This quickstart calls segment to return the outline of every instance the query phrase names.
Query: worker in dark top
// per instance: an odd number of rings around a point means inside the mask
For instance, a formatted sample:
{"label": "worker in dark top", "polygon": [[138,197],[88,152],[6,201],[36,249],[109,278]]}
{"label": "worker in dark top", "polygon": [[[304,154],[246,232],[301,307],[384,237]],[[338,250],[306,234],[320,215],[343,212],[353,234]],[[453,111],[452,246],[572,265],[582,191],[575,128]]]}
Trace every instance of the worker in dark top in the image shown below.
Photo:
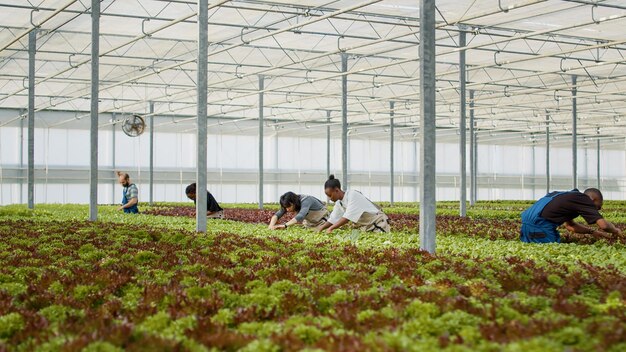
{"label": "worker in dark top", "polygon": [[[222,219],[224,218],[224,214],[223,210],[217,202],[211,193],[207,189],[207,218],[213,218]],[[188,198],[194,201],[194,205],[196,202],[196,183],[192,183],[186,187],[185,192]]]}
{"label": "worker in dark top", "polygon": [[[563,223],[569,231],[584,234],[592,234],[596,236],[606,236],[605,232],[621,236],[621,231],[608,221],[603,218],[599,211],[602,207],[603,201],[602,193],[597,188],[589,188],[582,193],[576,189],[564,192],[551,192],[542,198],[522,213],[521,241],[531,243],[545,243],[560,242],[560,235],[556,228]],[[602,231],[589,228],[572,220],[580,216],[589,224],[597,224]]]}

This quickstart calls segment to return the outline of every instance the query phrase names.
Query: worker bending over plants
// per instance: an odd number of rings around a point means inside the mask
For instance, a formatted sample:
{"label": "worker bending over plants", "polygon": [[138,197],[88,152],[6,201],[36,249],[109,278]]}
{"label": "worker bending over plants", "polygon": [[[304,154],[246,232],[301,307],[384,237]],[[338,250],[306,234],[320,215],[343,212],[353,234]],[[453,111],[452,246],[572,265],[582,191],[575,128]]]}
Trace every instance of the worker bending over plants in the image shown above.
{"label": "worker bending over plants", "polygon": [[[318,232],[322,230],[322,226],[327,222],[329,214],[324,204],[318,198],[308,195],[298,195],[293,192],[287,192],[280,197],[280,203],[281,209],[273,215],[270,221],[269,229],[273,230],[280,229],[285,229],[290,226],[301,223],[308,228],[317,228]],[[294,218],[281,225],[276,225],[277,221],[287,212],[297,212]]]}
{"label": "worker bending over plants", "polygon": [[[223,210],[215,199],[213,195],[207,190],[207,217],[209,218],[224,219],[224,212]],[[196,183],[192,183],[186,187],[185,191],[186,195],[189,199],[193,200],[194,204],[196,203]]]}
{"label": "worker bending over plants", "polygon": [[330,175],[324,186],[325,193],[334,203],[334,207],[329,219],[320,229],[330,233],[334,230],[350,222],[355,223],[363,231],[388,233],[390,230],[389,219],[379,206],[375,204],[367,198],[361,192],[354,190],[349,190],[345,191],[341,190],[340,181],[333,176],[335,175]]}
{"label": "worker bending over plants", "polygon": [[117,210],[122,210],[126,213],[132,213],[136,214],[139,213],[138,206],[138,190],[137,186],[133,183],[132,184],[128,173],[124,173],[119,171],[116,173],[118,177],[118,182],[123,186],[123,190],[122,205]]}
{"label": "worker bending over plants", "polygon": [[[522,224],[520,237],[521,241],[531,243],[547,243],[560,242],[560,235],[557,227],[564,223],[568,231],[584,234],[591,234],[604,237],[608,236],[605,232],[611,233],[615,235],[621,235],[621,231],[608,221],[604,219],[600,213],[603,203],[603,196],[599,189],[589,188],[582,193],[577,189],[570,191],[549,193],[535,203],[521,214]],[[572,220],[581,215],[588,224],[597,224],[602,231],[587,227]]]}

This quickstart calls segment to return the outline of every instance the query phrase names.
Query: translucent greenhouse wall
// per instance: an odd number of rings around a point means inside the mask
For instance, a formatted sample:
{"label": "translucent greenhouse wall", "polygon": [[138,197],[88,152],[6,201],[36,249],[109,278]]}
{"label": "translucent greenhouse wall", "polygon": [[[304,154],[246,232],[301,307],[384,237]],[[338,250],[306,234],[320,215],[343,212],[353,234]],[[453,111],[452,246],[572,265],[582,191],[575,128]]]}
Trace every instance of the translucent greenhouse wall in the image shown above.
{"label": "translucent greenhouse wall", "polygon": [[[35,129],[35,160],[36,176],[35,199],[36,203],[88,203],[89,151],[89,131],[66,129]],[[282,193],[288,191],[311,194],[324,199],[323,184],[326,179],[326,139],[270,134],[265,139],[265,202],[276,202]],[[536,199],[545,193],[545,147],[533,147],[485,145],[478,145],[478,200],[516,199]],[[249,135],[209,135],[208,188],[220,202],[257,202],[258,192],[258,137]],[[117,130],[115,149],[115,169],[113,165],[112,131],[101,131],[99,155],[100,181],[98,202],[102,204],[119,203],[122,190],[114,176],[113,169],[127,171],[140,190],[140,201],[148,201],[149,137],[147,133],[137,138],[128,137]],[[155,133],[155,172],[154,201],[186,201],[184,187],[195,180],[195,134]],[[350,188],[358,189],[375,201],[390,201],[388,140],[351,138],[349,152]],[[0,205],[26,202],[26,130],[22,136],[18,127],[2,127],[0,131]],[[417,181],[419,146],[415,140],[395,141],[395,202],[416,202],[418,193]],[[459,149],[457,144],[439,144],[437,148],[437,200],[456,200],[459,196]],[[626,153],[622,150],[601,150],[601,185],[607,199],[626,199]],[[551,148],[552,189],[571,189],[571,148]],[[582,142],[578,154],[579,189],[597,186],[595,143],[590,143],[588,150]],[[340,139],[331,140],[331,172],[340,175]],[[21,137],[25,144],[20,147]]]}

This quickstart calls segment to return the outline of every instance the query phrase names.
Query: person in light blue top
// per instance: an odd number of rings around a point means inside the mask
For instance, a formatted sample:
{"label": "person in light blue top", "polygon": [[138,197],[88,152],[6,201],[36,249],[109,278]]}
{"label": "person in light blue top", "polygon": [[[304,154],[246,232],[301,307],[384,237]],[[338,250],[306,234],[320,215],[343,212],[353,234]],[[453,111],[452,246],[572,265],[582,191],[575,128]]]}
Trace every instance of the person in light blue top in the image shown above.
{"label": "person in light blue top", "polygon": [[117,172],[118,179],[119,183],[123,186],[122,199],[122,205],[117,210],[122,210],[126,213],[132,213],[136,214],[139,213],[138,204],[138,189],[136,185],[132,183],[128,174],[121,172]]}

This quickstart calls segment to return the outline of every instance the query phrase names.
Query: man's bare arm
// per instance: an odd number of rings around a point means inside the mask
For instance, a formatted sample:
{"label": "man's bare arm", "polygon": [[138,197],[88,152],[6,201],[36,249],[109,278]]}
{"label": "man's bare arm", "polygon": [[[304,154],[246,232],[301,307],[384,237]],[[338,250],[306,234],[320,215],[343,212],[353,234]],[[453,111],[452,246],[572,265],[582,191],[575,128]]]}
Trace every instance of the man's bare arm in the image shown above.
{"label": "man's bare arm", "polygon": [[604,219],[599,219],[596,223],[603,231],[618,235],[622,235],[622,232],[610,222]]}
{"label": "man's bare arm", "polygon": [[610,233],[618,235],[621,235],[621,231],[615,227],[612,223],[604,219],[599,219],[596,223],[602,231],[595,230],[577,223],[572,220],[565,223],[565,227],[566,227],[568,231],[577,233],[586,234],[592,234],[599,237],[607,237],[606,233]]}
{"label": "man's bare arm", "polygon": [[335,229],[339,228],[344,225],[348,223],[350,221],[346,218],[343,217],[334,224],[327,229],[327,233],[330,233]]}
{"label": "man's bare arm", "polygon": [[576,233],[585,234],[589,234],[593,233],[594,230],[588,227],[582,225],[572,220],[565,222],[565,227],[566,227],[568,231]]}
{"label": "man's bare arm", "polygon": [[319,232],[320,232],[332,226],[333,224],[327,221],[327,222],[324,223],[316,228],[316,231]]}

